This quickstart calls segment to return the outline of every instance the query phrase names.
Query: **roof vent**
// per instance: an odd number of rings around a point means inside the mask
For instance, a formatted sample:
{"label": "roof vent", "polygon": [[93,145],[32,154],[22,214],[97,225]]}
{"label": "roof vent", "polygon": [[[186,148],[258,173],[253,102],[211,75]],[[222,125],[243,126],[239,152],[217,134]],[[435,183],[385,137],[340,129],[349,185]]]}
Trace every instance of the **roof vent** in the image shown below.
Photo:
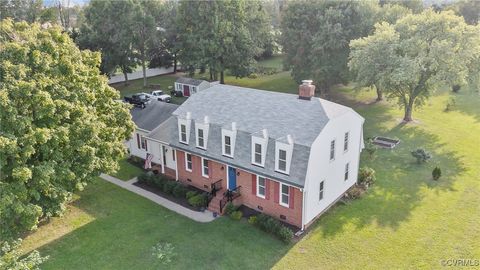
{"label": "roof vent", "polygon": [[232,122],[232,131],[235,131],[237,129],[236,122]]}
{"label": "roof vent", "polygon": [[289,144],[293,144],[293,138],[289,133],[287,136],[287,140]]}
{"label": "roof vent", "polygon": [[313,81],[311,80],[302,80],[302,84],[299,87],[299,99],[308,100],[309,100],[314,96],[315,90],[315,85],[312,84]]}
{"label": "roof vent", "polygon": [[209,118],[210,117],[206,116],[204,118],[204,123],[207,124],[209,123]]}
{"label": "roof vent", "polygon": [[267,129],[263,129],[262,132],[262,134],[265,139],[268,138],[268,133]]}

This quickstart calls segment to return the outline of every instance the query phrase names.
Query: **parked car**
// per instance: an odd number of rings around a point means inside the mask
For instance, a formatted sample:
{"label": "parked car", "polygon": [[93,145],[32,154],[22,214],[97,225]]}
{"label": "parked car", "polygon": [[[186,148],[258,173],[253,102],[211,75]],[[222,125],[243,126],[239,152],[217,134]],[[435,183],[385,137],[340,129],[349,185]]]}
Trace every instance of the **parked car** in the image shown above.
{"label": "parked car", "polygon": [[183,92],[182,91],[172,90],[171,91],[171,95],[177,97],[181,97],[183,96]]}
{"label": "parked car", "polygon": [[150,96],[158,100],[159,101],[161,101],[169,103],[171,102],[171,96],[167,94],[163,94],[165,93],[161,90],[155,90],[151,92]]}
{"label": "parked car", "polygon": [[140,94],[135,94],[130,97],[125,96],[124,99],[124,101],[139,107],[143,108],[147,107],[146,106],[150,101],[150,97],[142,93]]}

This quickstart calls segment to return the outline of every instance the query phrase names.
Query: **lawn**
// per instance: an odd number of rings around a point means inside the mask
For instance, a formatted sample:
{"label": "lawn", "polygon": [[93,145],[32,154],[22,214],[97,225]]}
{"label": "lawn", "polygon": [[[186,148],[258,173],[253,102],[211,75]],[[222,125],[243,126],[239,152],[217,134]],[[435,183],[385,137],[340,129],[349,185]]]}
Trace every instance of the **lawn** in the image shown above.
{"label": "lawn", "polygon": [[143,172],[142,168],[136,166],[131,163],[125,158],[119,161],[119,169],[113,176],[125,181],[127,181],[138,175],[142,172]]}
{"label": "lawn", "polygon": [[[453,258],[480,259],[480,94],[463,90],[458,95],[443,90],[433,95],[423,109],[414,111],[415,122],[405,125],[401,123],[402,111],[387,102],[374,103],[375,95],[373,91],[355,91],[347,87],[337,88],[341,95],[330,95],[333,99],[350,106],[365,117],[365,138],[377,135],[399,138],[402,142],[393,150],[379,150],[373,160],[362,153],[362,166],[371,166],[377,171],[377,182],[362,199],[334,207],[319,219],[302,240],[294,245],[287,246],[243,222],[236,222],[223,218],[207,224],[200,224],[173,213],[147,200],[100,180],[90,185],[70,207],[64,218],[58,219],[42,227],[25,240],[26,251],[38,247],[43,255],[51,255],[42,269],[152,269],[158,268],[179,269],[264,269],[272,267],[278,269],[437,269],[441,267],[441,260]],[[296,91],[297,86],[284,72],[255,79],[237,79],[234,84],[286,92]],[[173,243],[177,255],[171,265],[160,265],[151,256],[151,247],[160,241]],[[409,152],[422,146],[433,154],[432,161],[418,166]],[[445,105],[450,96],[457,96],[457,110],[444,113]],[[431,180],[431,170],[438,165],[444,173],[438,182]],[[227,78],[227,83],[232,83],[233,78]]]}

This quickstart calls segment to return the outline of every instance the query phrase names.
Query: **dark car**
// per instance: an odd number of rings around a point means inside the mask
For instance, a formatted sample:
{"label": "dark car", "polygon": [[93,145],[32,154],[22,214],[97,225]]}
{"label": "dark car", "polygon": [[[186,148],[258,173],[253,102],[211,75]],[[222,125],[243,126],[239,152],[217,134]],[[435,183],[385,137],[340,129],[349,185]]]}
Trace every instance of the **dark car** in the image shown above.
{"label": "dark car", "polygon": [[183,95],[183,92],[182,91],[172,90],[171,91],[171,96],[180,97],[184,96]]}
{"label": "dark car", "polygon": [[124,97],[125,102],[127,102],[134,105],[138,107],[145,108],[147,103],[149,103],[150,99],[147,95],[143,94],[135,94],[130,97]]}

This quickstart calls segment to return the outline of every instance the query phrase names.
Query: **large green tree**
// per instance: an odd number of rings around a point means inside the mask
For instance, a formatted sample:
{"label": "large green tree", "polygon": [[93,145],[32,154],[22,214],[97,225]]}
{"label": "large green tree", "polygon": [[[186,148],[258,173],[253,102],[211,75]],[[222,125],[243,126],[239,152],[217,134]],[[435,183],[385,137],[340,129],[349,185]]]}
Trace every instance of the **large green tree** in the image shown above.
{"label": "large green tree", "polygon": [[452,11],[436,13],[432,10],[427,10],[419,14],[407,15],[392,25],[387,23],[377,24],[374,34],[351,42],[350,66],[358,72],[357,79],[361,81],[363,76],[380,84],[388,97],[395,98],[404,109],[404,121],[411,121],[414,105],[422,105],[436,87],[443,85],[466,84],[474,79],[472,74],[478,74],[480,67],[478,63],[480,52],[480,32],[478,27],[467,25],[462,18],[455,15]]}
{"label": "large green tree", "polygon": [[100,54],[79,50],[67,34],[59,27],[43,29],[37,24],[15,23],[10,20],[2,20],[0,24],[0,185],[0,238],[14,236],[21,232],[35,228],[40,219],[60,214],[74,191],[82,190],[87,183],[102,172],[111,172],[117,168],[117,161],[125,152],[124,141],[133,133],[133,126],[127,105],[116,100],[120,97],[116,90],[108,86],[106,77],[99,73]]}
{"label": "large green tree", "polygon": [[349,42],[353,39],[368,35],[373,28],[375,21],[377,4],[370,1],[296,1],[288,4],[282,20],[282,46],[286,55],[285,66],[292,69],[292,75],[297,82],[306,79],[313,79],[324,95],[332,85],[348,81],[349,73],[347,65],[349,52]]}
{"label": "large green tree", "polygon": [[[208,67],[213,75],[220,73],[220,81],[224,84],[224,73],[228,68],[232,75],[240,77],[248,75],[252,70],[255,61],[255,57],[261,55],[263,43],[254,31],[263,31],[259,29],[252,29],[252,21],[256,21],[254,17],[267,11],[261,9],[261,5],[243,0],[226,0],[224,1],[181,1],[178,12],[179,24],[179,40],[182,48],[181,61],[182,65],[193,71],[197,68]],[[252,7],[258,7],[257,12],[250,12]],[[255,26],[260,27],[265,24],[258,24]]]}

